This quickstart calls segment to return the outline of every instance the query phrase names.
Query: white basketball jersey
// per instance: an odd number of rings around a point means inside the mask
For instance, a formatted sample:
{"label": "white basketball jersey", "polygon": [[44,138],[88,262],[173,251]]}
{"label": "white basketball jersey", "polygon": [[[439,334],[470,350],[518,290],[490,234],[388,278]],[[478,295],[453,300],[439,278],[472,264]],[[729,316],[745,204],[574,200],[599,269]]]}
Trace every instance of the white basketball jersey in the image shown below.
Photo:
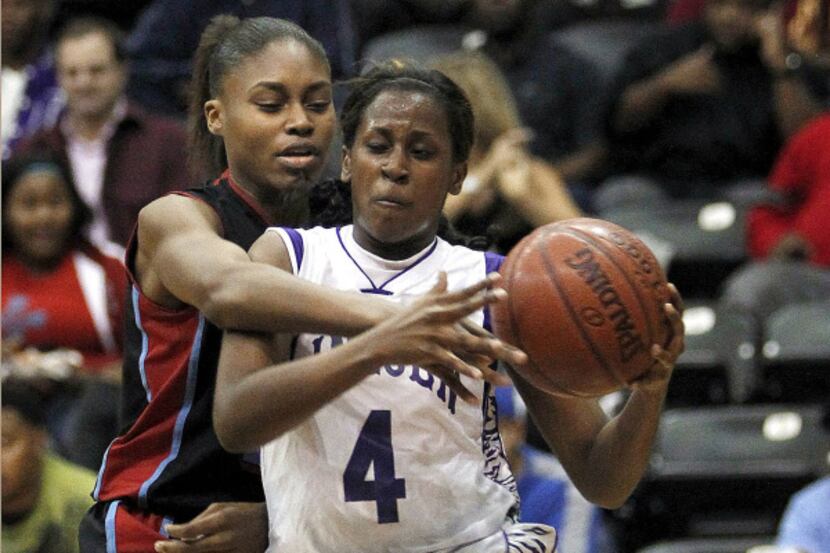
{"label": "white basketball jersey", "polygon": [[[289,432],[261,448],[261,466],[270,523],[270,552],[368,553],[423,552],[454,549],[498,532],[518,512],[518,497],[498,433],[495,401],[490,384],[462,377],[464,383],[480,400],[476,406],[462,401],[435,376],[416,366],[389,365],[382,367]],[[279,233],[291,254],[295,274],[310,281],[338,289],[378,294],[392,301],[407,303],[427,293],[435,284],[439,270],[447,273],[449,290],[458,290],[473,284],[498,267],[501,257],[452,246],[440,239],[412,258],[400,261],[388,261],[359,248],[352,236],[352,226],[337,229],[268,229]],[[294,358],[308,356],[343,343],[344,338],[305,334],[297,337]],[[482,325],[485,314],[480,311],[470,318]]]}

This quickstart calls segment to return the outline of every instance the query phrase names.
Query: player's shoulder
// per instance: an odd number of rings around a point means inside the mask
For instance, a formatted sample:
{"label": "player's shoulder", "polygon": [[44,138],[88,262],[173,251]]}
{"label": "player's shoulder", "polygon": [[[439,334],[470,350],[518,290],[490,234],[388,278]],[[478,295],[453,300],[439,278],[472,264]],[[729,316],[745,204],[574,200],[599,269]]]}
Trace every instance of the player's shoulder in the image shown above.
{"label": "player's shoulder", "polygon": [[442,254],[448,265],[453,266],[459,265],[471,268],[483,265],[485,274],[499,270],[505,257],[495,252],[476,250],[463,245],[454,245],[439,237],[438,240],[438,250]]}
{"label": "player's shoulder", "polygon": [[338,233],[336,228],[323,227],[301,228],[274,226],[267,229],[264,236],[256,242],[270,242],[277,238],[283,243],[289,254],[295,272],[299,271],[311,259],[329,259],[331,245],[338,243]]}

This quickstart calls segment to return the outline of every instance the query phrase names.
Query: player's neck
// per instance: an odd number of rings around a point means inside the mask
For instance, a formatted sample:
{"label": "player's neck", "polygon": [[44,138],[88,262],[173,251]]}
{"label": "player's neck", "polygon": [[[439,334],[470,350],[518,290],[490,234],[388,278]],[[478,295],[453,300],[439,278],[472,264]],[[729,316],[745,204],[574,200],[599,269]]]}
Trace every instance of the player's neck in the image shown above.
{"label": "player's neck", "polygon": [[297,227],[303,226],[309,218],[308,193],[307,186],[303,185],[279,189],[274,187],[257,185],[239,177],[231,171],[233,182],[253,199],[261,210],[268,216],[268,220],[273,224],[282,226]]}
{"label": "player's neck", "polygon": [[356,243],[362,248],[370,253],[387,260],[395,261],[410,258],[426,248],[435,241],[435,233],[430,233],[423,236],[409,238],[400,242],[392,243],[379,240],[363,229],[359,225],[355,224],[353,230],[353,237]]}

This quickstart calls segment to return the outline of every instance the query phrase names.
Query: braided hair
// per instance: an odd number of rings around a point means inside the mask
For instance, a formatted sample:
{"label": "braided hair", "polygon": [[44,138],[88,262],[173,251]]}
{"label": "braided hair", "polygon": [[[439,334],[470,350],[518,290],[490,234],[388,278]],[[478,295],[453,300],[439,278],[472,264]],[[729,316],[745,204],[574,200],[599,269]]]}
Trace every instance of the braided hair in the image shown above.
{"label": "braided hair", "polygon": [[[388,90],[420,92],[437,101],[446,114],[452,145],[453,162],[464,162],[468,159],[474,140],[474,118],[471,104],[458,86],[440,71],[424,68],[412,63],[404,63],[398,60],[392,60],[376,66],[362,76],[346,81],[351,91],[341,111],[340,121],[344,144],[348,149],[353,146],[359,126],[367,109],[379,94]],[[310,192],[311,224],[322,226],[337,226],[350,223],[352,219],[351,190],[349,184],[335,179],[316,184]],[[486,249],[489,244],[485,237],[468,237],[455,230],[447,219],[442,215],[439,224],[438,235],[452,244],[461,245],[476,249]]]}

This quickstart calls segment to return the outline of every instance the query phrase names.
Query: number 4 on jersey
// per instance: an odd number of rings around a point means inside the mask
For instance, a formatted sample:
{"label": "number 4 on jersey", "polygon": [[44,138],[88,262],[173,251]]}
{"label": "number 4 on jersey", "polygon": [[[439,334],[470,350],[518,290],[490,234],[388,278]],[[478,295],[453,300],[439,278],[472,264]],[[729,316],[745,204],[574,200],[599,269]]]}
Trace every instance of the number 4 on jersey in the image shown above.
{"label": "number 4 on jersey", "polygon": [[[387,410],[373,410],[364,424],[343,475],[345,498],[346,502],[363,501],[373,501],[377,502],[378,524],[399,522],[397,499],[406,498],[405,479],[395,477],[394,457],[391,440],[391,413]],[[368,471],[373,465],[374,471],[374,480],[368,480]]]}

